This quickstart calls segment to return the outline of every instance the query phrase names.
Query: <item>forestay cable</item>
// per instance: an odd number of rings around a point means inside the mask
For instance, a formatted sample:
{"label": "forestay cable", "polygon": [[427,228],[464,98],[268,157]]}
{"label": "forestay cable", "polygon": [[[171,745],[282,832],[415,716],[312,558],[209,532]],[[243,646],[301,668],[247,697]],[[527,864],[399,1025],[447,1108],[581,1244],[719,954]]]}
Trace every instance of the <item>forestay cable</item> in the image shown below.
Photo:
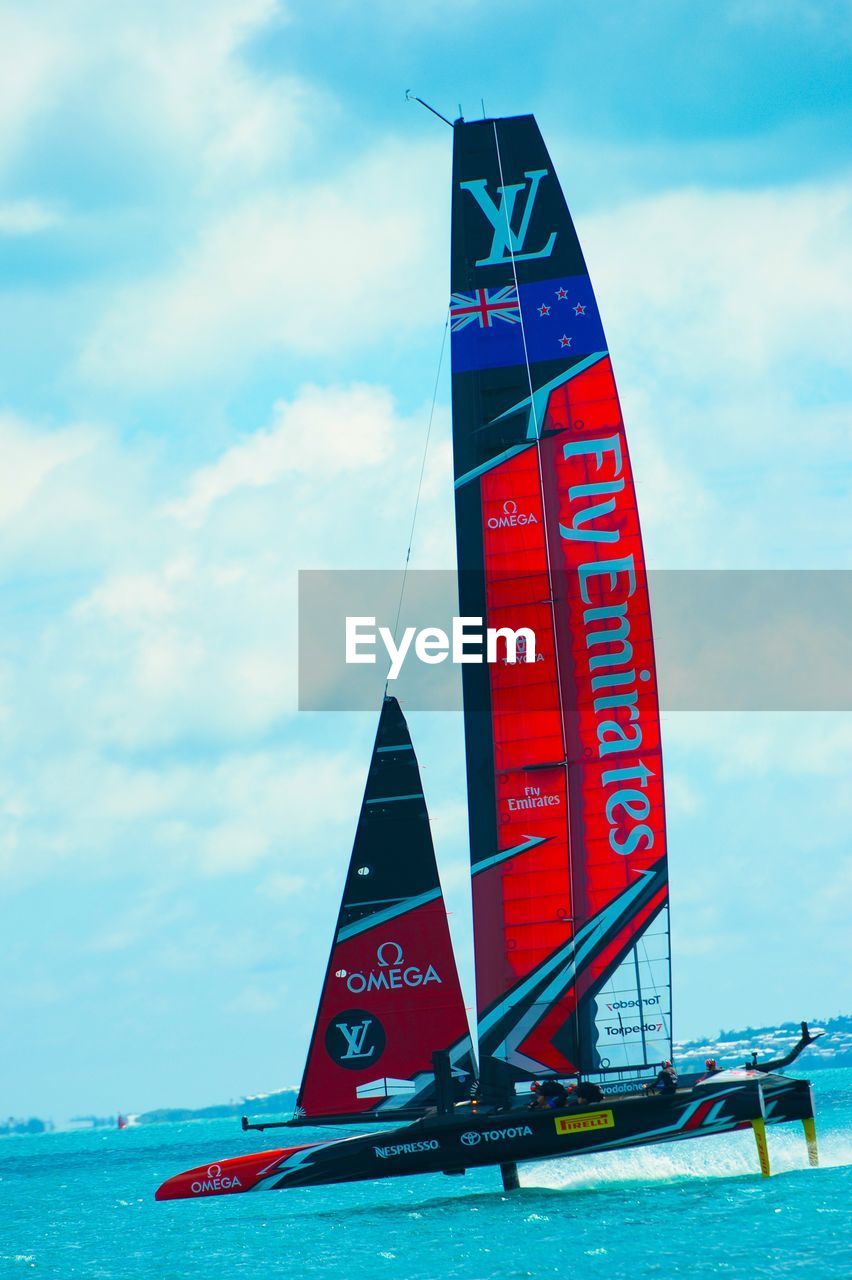
{"label": "forestay cable", "polygon": [[[395,646],[398,639],[398,628],[402,611],[408,571],[427,457],[433,422],[450,318],[449,307],[444,325],[426,432],[411,525],[405,558],[399,599],[393,632]],[[385,682],[385,693],[387,693],[388,681]]]}

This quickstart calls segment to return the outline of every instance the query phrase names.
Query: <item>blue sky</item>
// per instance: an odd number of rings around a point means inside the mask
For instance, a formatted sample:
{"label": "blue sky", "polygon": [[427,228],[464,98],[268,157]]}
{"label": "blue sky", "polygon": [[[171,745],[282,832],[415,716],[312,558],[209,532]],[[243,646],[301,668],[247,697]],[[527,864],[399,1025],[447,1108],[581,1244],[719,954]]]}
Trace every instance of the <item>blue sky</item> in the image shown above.
{"label": "blue sky", "polygon": [[[0,1113],[68,1114],[213,1102],[295,1082],[301,1069],[375,725],[371,716],[298,715],[295,696],[295,599],[298,568],[397,568],[403,556],[446,304],[450,132],[402,95],[410,87],[444,111],[536,112],[557,164],[595,280],[628,422],[650,564],[655,567],[848,568],[852,211],[850,160],[852,18],[847,4],[800,0],[624,3],[439,0],[418,4],[250,0],[7,3],[0,10],[0,555],[5,606],[0,651],[0,936],[6,980],[0,993]],[[852,721],[838,715],[668,715],[665,720],[672,871],[676,1031],[680,1034],[848,1009]],[[470,962],[460,723],[455,715],[411,715],[466,981]],[[424,569],[453,565],[448,383],[442,380],[413,561]]]}

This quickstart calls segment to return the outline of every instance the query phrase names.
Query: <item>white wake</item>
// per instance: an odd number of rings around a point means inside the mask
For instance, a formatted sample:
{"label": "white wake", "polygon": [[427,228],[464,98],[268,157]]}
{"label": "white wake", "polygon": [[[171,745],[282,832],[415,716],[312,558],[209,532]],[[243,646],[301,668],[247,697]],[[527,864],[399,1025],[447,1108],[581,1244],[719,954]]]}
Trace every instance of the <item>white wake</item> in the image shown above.
{"label": "white wake", "polygon": [[[756,1175],[759,1171],[756,1146],[750,1130],[736,1133],[628,1150],[522,1165],[520,1172],[522,1186],[579,1190],[638,1183],[680,1181],[686,1179],[726,1178]],[[804,1134],[786,1125],[783,1132],[768,1126],[767,1135],[772,1173],[778,1174],[809,1168]],[[820,1167],[834,1167],[852,1164],[852,1140],[849,1135],[834,1131],[822,1136],[818,1131]]]}

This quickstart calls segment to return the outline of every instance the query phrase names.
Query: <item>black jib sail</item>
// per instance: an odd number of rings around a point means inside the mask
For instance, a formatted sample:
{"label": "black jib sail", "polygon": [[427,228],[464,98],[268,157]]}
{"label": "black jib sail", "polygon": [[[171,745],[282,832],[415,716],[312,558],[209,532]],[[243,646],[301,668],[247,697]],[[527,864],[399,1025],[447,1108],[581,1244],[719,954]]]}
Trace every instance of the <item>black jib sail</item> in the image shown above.
{"label": "black jib sail", "polygon": [[451,312],[457,541],[462,615],[485,618],[487,627],[530,628],[536,637],[533,656],[523,635],[515,658],[463,668],[480,1056],[483,1080],[528,1078],[543,1073],[634,1073],[671,1055],[668,896],[660,732],[650,612],[635,494],[621,413],[598,309],[573,223],[535,120],[528,116],[454,125]]}
{"label": "black jib sail", "polygon": [[418,1113],[437,1101],[431,1054],[447,1049],[457,1097],[468,1096],[474,1073],[468,1024],[453,954],[420,773],[406,722],[395,697],[384,700],[322,995],[297,1106],[297,1117],[314,1118],[371,1116],[391,1119]]}

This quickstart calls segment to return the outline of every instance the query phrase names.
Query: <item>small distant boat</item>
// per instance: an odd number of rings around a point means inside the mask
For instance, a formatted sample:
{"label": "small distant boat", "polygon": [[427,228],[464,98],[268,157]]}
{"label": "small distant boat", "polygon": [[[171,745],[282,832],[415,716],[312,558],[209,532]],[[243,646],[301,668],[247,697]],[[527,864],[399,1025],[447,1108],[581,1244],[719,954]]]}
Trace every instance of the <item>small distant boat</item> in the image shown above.
{"label": "small distant boat", "polygon": [[120,1113],[119,1113],[117,1117],[117,1128],[120,1130],[124,1129],[128,1127],[128,1121],[127,1117]]}
{"label": "small distant boat", "polygon": [[[534,629],[536,660],[462,666],[477,993],[478,1065],[462,999],[416,755],[399,703],[390,696],[383,703],[350,863],[295,1116],[276,1125],[242,1123],[245,1129],[399,1121],[392,1130],[212,1161],[167,1180],[156,1193],[160,1200],[498,1166],[506,1189],[518,1187],[518,1163],[752,1129],[763,1174],[770,1172],[764,1125],[802,1120],[812,1164],[817,1162],[812,1086],[781,1073],[813,1038],[803,1023],[801,1040],[783,1060],[684,1078],[667,1094],[656,1090],[659,1069],[672,1057],[669,909],[661,740],[650,608],[634,484],[612,368],[595,299],[575,230],[536,121],[525,117],[455,122],[451,291],[453,425],[460,612],[495,627]],[[534,1082],[551,1081],[554,1107],[531,1106]],[[560,1098],[558,1081],[578,1084]]]}

